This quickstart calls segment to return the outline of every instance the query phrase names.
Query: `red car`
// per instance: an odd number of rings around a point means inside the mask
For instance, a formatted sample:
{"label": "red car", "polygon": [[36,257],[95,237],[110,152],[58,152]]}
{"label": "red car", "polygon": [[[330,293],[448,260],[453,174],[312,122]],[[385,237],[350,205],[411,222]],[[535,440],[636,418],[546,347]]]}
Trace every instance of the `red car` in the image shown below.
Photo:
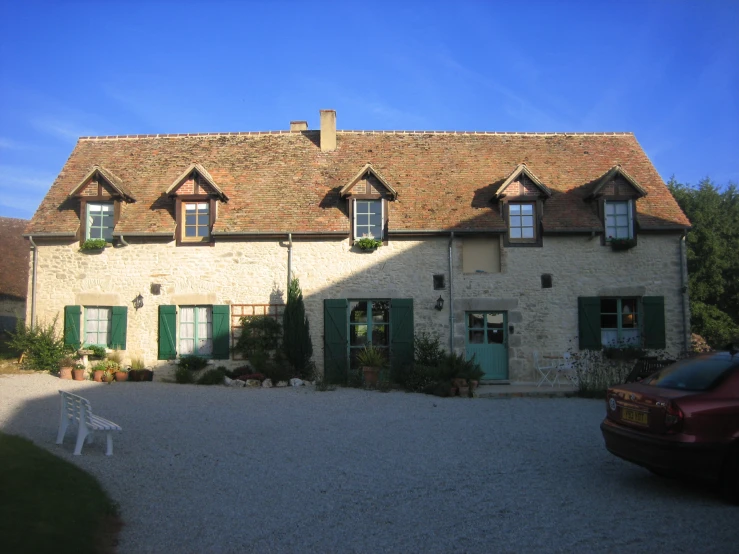
{"label": "red car", "polygon": [[607,449],[616,456],[645,467],[658,475],[685,474],[721,481],[723,489],[729,499],[739,503],[739,352],[717,352],[679,361],[654,373],[640,382],[618,385],[608,389],[606,399],[606,417],[600,425]]}

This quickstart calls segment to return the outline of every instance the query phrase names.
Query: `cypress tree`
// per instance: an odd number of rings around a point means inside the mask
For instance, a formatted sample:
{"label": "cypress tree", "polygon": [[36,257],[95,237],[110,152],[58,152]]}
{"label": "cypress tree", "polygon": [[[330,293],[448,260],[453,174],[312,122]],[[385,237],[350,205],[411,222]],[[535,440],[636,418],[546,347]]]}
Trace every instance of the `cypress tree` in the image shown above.
{"label": "cypress tree", "polygon": [[305,311],[302,292],[298,278],[293,278],[288,289],[286,308],[283,317],[283,347],[287,359],[301,378],[310,378],[313,349],[309,331],[309,323]]}

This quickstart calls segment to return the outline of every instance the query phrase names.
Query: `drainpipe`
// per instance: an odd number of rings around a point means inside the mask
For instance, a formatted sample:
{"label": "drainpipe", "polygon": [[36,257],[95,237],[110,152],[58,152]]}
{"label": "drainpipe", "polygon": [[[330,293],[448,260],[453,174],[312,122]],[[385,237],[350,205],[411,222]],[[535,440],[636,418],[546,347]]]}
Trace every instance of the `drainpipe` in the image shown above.
{"label": "drainpipe", "polygon": [[290,287],[291,281],[292,254],[292,234],[288,232],[288,260],[287,277],[287,281],[286,298],[287,300],[287,295]]}
{"label": "drainpipe", "polygon": [[681,279],[682,305],[682,310],[684,330],[684,348],[685,352],[689,352],[691,347],[691,338],[689,312],[689,295],[688,286],[687,263],[686,240],[687,232],[684,232],[680,240],[680,257]]}
{"label": "drainpipe", "polygon": [[129,246],[129,245],[125,240],[123,235],[118,235],[118,237],[121,243],[125,246]]}
{"label": "drainpipe", "polygon": [[448,244],[449,257],[448,261],[449,271],[449,314],[450,334],[449,338],[450,348],[449,352],[451,355],[454,351],[453,345],[454,327],[454,320],[453,285],[452,262],[452,256],[453,246],[454,234],[453,230],[450,234],[449,245]]}
{"label": "drainpipe", "polygon": [[38,248],[34,241],[32,236],[28,236],[32,246],[33,256],[31,298],[31,320],[30,325],[32,329],[35,328],[36,316],[36,300],[37,278],[38,252]]}

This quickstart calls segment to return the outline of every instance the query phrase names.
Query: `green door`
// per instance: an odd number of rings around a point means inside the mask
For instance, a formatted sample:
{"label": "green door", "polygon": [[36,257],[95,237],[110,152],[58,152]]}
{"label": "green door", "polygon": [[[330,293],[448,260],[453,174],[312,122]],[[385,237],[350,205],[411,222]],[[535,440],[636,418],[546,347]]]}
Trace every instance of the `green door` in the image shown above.
{"label": "green door", "polygon": [[483,379],[490,380],[504,380],[508,378],[508,361],[507,348],[508,344],[507,323],[507,312],[466,312],[466,356],[468,360],[474,356],[475,360],[481,367],[484,373]]}

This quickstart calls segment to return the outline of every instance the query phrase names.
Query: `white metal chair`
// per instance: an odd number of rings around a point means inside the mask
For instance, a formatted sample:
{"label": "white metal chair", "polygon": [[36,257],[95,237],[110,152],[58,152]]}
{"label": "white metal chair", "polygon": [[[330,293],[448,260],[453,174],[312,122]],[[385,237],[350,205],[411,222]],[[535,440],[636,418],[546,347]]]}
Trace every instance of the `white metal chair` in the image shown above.
{"label": "white metal chair", "polygon": [[[553,386],[560,383],[565,384],[577,385],[578,382],[577,375],[572,359],[571,352],[564,352],[562,356],[562,360],[556,369],[556,374],[554,380]],[[560,375],[569,381],[566,383],[560,380]]]}
{"label": "white metal chair", "polygon": [[553,372],[555,372],[558,366],[553,363],[547,364],[540,355],[538,351],[534,350],[533,353],[534,365],[541,377],[536,387],[541,387],[544,383],[554,386],[556,375],[553,379],[551,376]]}

